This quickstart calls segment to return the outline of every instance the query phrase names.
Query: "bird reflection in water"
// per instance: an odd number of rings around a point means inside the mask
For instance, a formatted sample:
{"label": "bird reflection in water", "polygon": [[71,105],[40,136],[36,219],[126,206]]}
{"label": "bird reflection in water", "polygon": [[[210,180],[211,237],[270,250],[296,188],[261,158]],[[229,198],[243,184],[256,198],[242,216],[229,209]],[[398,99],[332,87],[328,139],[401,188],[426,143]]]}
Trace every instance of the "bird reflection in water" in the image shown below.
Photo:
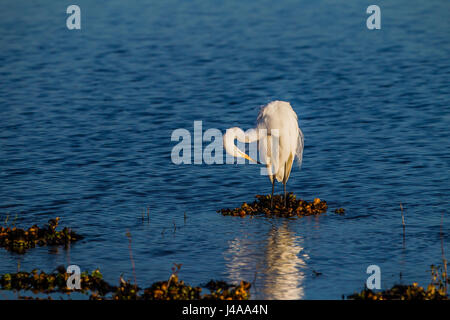
{"label": "bird reflection in water", "polygon": [[258,241],[244,236],[235,238],[230,244],[229,248],[226,254],[228,260],[227,267],[230,280],[237,282],[243,279],[252,282],[252,290],[253,298],[259,299],[282,300],[289,300],[302,299],[304,295],[304,284],[306,265],[309,256],[304,252],[303,241],[302,237],[289,230],[287,220],[281,226],[273,226],[269,232],[267,238],[262,241]]}

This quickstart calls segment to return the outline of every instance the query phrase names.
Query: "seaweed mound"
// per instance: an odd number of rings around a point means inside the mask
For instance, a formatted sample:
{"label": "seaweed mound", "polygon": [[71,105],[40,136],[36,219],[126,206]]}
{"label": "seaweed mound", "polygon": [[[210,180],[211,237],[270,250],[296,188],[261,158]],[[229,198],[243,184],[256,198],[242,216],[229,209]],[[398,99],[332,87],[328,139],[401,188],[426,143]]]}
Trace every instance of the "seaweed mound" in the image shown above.
{"label": "seaweed mound", "polygon": [[417,282],[410,285],[398,284],[389,289],[380,292],[376,292],[367,288],[357,293],[348,296],[348,299],[359,300],[448,300],[449,298],[447,291],[448,283],[450,283],[450,279],[447,275],[446,261],[444,259],[444,267],[440,266],[437,267],[433,265],[431,267],[432,282],[426,288],[419,286]]}
{"label": "seaweed mound", "polygon": [[[76,291],[88,295],[90,300],[199,300],[203,299],[212,300],[247,300],[249,297],[250,283],[242,281],[237,285],[231,284],[221,281],[214,282],[214,287],[205,286],[210,289],[210,293],[202,294],[202,287],[194,287],[187,284],[178,278],[177,274],[172,274],[168,280],[155,282],[149,288],[141,289],[136,285],[126,281],[120,276],[119,286],[113,286],[103,280],[103,274],[97,269],[90,273],[86,272],[81,273],[80,278],[80,289]],[[48,294],[57,292],[68,294],[75,291],[67,287],[67,281],[71,275],[67,273],[62,266],[51,273],[40,272],[36,269],[29,272],[7,273],[0,276],[0,289],[4,290],[27,291],[34,293],[44,293]],[[34,297],[26,296],[20,296],[21,299],[35,299]],[[52,299],[50,296],[45,299]]]}
{"label": "seaweed mound", "polygon": [[35,247],[36,245],[40,246],[51,245],[62,245],[66,246],[72,242],[82,239],[82,236],[74,232],[69,228],[65,227],[60,231],[56,231],[57,225],[58,227],[59,218],[58,218],[48,220],[48,224],[41,228],[35,225],[27,229],[23,229],[15,227],[0,227],[0,247],[3,247],[10,251],[18,253],[25,253],[27,249]]}
{"label": "seaweed mound", "polygon": [[328,208],[327,203],[319,198],[315,198],[314,201],[310,202],[303,200],[297,200],[295,195],[292,193],[288,193],[286,201],[286,207],[284,204],[284,196],[280,195],[274,195],[273,200],[273,204],[271,207],[271,195],[256,195],[256,200],[250,204],[244,203],[239,208],[231,209],[222,209],[217,211],[225,216],[238,216],[243,217],[249,215],[261,215],[283,217],[296,217],[312,215],[318,215],[326,212]]}
{"label": "seaweed mound", "polygon": [[[0,288],[4,290],[28,290],[34,293],[52,293],[57,292],[68,293],[73,291],[67,287],[67,281],[71,274],[66,273],[64,267],[60,267],[51,273],[46,273],[35,269],[30,272],[7,273],[0,276]],[[81,273],[80,278],[81,287],[80,292],[84,293],[88,291],[95,291],[101,294],[105,294],[115,289],[104,281],[102,275],[98,269],[90,273],[86,272]]]}

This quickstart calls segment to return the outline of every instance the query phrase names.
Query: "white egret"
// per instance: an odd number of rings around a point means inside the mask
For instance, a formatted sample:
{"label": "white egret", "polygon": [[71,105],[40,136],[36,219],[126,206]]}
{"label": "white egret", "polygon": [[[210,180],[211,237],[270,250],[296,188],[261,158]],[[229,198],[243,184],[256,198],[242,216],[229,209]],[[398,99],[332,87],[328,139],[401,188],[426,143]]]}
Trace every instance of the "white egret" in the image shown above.
{"label": "white egret", "polygon": [[264,160],[272,186],[271,206],[273,203],[273,197],[275,181],[282,182],[284,186],[284,203],[286,207],[286,184],[289,178],[294,160],[296,156],[301,166],[304,144],[304,139],[303,134],[298,125],[298,117],[289,102],[279,101],[274,101],[261,108],[257,118],[257,125],[255,129],[250,129],[245,132],[241,129],[237,127],[228,129],[223,137],[224,147],[227,153],[235,157],[240,157],[255,162],[259,163],[237,147],[234,143],[235,139],[245,143],[258,142],[259,146],[260,159]]}

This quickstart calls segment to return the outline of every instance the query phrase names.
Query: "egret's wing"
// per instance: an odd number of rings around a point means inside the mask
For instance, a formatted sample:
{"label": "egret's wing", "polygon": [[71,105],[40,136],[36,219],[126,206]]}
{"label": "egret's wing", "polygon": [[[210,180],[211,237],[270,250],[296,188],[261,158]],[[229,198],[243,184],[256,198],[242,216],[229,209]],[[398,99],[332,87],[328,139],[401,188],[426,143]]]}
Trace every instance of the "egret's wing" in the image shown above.
{"label": "egret's wing", "polygon": [[272,140],[270,134],[269,125],[268,127],[267,119],[264,112],[264,107],[261,107],[257,119],[257,129],[260,136],[258,142],[258,147],[260,159],[266,166],[268,176],[273,184],[274,174],[273,165],[274,165],[272,157]]}
{"label": "egret's wing", "polygon": [[304,144],[304,137],[303,133],[299,127],[298,143],[297,146],[296,154],[298,161],[300,167],[302,163]]}
{"label": "egret's wing", "polygon": [[267,173],[271,181],[272,183],[273,181],[273,173],[274,175],[273,167],[273,163],[271,157],[271,138],[270,136],[266,136],[258,140],[259,146],[260,161],[261,159],[265,165],[266,163]]}
{"label": "egret's wing", "polygon": [[292,165],[294,161],[294,154],[291,153],[285,165],[286,166],[285,169],[283,181],[283,183],[286,183],[288,181],[292,167]]}

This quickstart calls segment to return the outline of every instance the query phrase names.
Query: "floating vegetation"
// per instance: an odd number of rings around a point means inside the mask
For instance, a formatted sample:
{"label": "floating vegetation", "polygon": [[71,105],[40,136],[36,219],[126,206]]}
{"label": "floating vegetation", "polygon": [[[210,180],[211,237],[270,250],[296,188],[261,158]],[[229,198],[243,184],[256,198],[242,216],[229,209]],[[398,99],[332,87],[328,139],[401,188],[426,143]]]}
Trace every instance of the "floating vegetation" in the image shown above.
{"label": "floating vegetation", "polygon": [[348,296],[348,299],[361,300],[448,300],[449,298],[447,291],[447,285],[450,281],[442,267],[437,267],[431,266],[432,280],[426,289],[415,283],[411,285],[395,285],[390,289],[379,292],[375,292],[366,288],[362,291]]}
{"label": "floating vegetation", "polygon": [[326,202],[317,198],[310,202],[303,200],[297,200],[295,195],[293,193],[289,193],[286,202],[286,207],[284,204],[284,196],[280,195],[274,195],[273,200],[273,205],[271,206],[271,195],[256,195],[256,200],[251,204],[243,203],[240,208],[230,209],[223,209],[217,211],[225,216],[239,216],[243,217],[247,215],[255,215],[262,214],[268,216],[272,216],[291,217],[300,216],[317,215],[326,212],[328,207]]}
{"label": "floating vegetation", "polygon": [[58,218],[48,220],[48,224],[41,228],[35,225],[27,229],[23,229],[15,227],[5,226],[7,227],[0,227],[0,246],[17,253],[24,253],[27,249],[35,247],[36,245],[40,246],[51,245],[62,245],[66,246],[73,242],[80,240],[82,237],[74,232],[69,228],[65,227],[60,231],[56,231],[57,225],[58,227],[59,218]]}
{"label": "floating vegetation", "polygon": [[[94,300],[192,300],[208,299],[229,300],[247,300],[249,297],[250,283],[242,281],[239,285],[234,285],[221,281],[209,281],[216,284],[213,286],[206,286],[211,292],[207,294],[202,294],[202,287],[193,287],[178,279],[177,274],[173,273],[167,281],[159,281],[154,283],[148,288],[142,289],[120,277],[119,286],[113,286],[104,281],[102,275],[98,269],[93,271],[92,273],[84,272],[80,274],[80,290],[72,290],[67,287],[67,281],[71,275],[65,272],[64,267],[60,267],[52,273],[39,272],[36,270],[29,272],[23,272],[4,274],[0,276],[0,289],[5,290],[21,290],[30,291],[35,294],[40,293],[63,293],[68,294],[72,292],[80,292],[84,294],[89,294],[89,299]],[[33,297],[25,296],[20,296],[20,298],[27,299],[34,299]],[[50,297],[42,299],[52,299]]]}
{"label": "floating vegetation", "polygon": [[144,290],[143,299],[148,300],[197,300],[202,298],[201,295],[202,288],[198,287],[193,287],[184,283],[182,280],[179,280],[177,275],[172,275],[168,281],[160,281],[155,283],[150,287]]}
{"label": "floating vegetation", "polygon": [[338,208],[333,211],[337,214],[344,215],[345,213],[345,209],[343,208]]}
{"label": "floating vegetation", "polygon": [[230,285],[223,281],[216,281],[212,280],[206,284],[206,287],[212,292],[202,297],[205,299],[224,300],[247,300],[249,297],[249,292],[251,284],[247,282],[241,281],[238,286]]}
{"label": "floating vegetation", "polygon": [[447,300],[448,296],[444,295],[442,291],[437,289],[433,286],[429,285],[427,289],[424,288],[417,285],[417,283],[413,283],[412,285],[396,285],[389,289],[381,292],[375,292],[369,289],[366,289],[358,293],[348,296],[349,299],[360,300]]}
{"label": "floating vegetation", "polygon": [[[71,274],[66,273],[64,267],[61,267],[51,273],[46,273],[35,269],[30,272],[25,272],[9,273],[1,275],[0,280],[0,288],[4,290],[26,290],[31,291],[34,293],[50,293],[59,292],[68,293],[73,291],[67,287],[67,281]],[[105,294],[115,289],[104,281],[102,275],[98,269],[89,274],[87,271],[80,274],[80,283],[81,287],[80,292],[84,293],[88,291],[95,291],[101,294]]]}

